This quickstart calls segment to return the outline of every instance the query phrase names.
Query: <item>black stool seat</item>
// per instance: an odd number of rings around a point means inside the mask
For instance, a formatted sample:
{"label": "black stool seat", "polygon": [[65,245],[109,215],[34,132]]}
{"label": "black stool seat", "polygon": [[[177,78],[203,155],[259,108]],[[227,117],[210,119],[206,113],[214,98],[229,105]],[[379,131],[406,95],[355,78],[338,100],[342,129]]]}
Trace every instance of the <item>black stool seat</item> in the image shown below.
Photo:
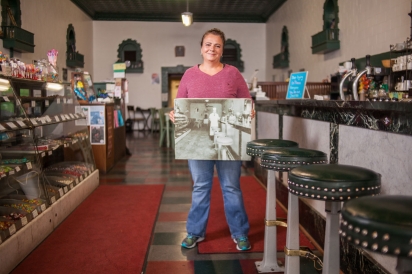
{"label": "black stool seat", "polygon": [[288,189],[292,194],[318,200],[331,201],[347,200],[363,196],[372,196],[380,193],[381,183],[381,175],[371,170],[365,168],[353,166],[336,164],[320,164],[318,165],[309,165],[297,167],[293,169],[289,172]]}
{"label": "black stool seat", "polygon": [[301,148],[293,147],[289,148],[280,148],[268,149],[263,152],[261,156],[261,166],[267,169],[271,169],[279,171],[289,171],[289,170],[302,165],[319,164],[323,164],[327,163],[327,154],[320,151]]}
{"label": "black stool seat", "polygon": [[267,149],[273,148],[284,147],[298,147],[298,143],[292,141],[277,139],[256,139],[258,140],[251,141],[247,143],[247,149],[246,151],[249,156],[256,156],[260,157],[263,152]]}
{"label": "black stool seat", "polygon": [[412,196],[390,195],[382,195],[384,196],[364,197],[350,201],[345,203],[342,209],[341,236],[345,238],[350,242],[363,248],[389,255],[412,258]]}

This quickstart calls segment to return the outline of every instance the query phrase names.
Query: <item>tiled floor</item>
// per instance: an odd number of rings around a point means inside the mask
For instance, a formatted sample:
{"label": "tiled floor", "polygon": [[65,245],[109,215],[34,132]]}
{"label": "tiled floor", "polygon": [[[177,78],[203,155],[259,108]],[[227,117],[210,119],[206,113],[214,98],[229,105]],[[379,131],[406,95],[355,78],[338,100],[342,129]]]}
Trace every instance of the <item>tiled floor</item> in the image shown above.
{"label": "tiled floor", "polygon": [[[181,248],[181,241],[186,235],[185,225],[187,216],[191,203],[191,180],[186,160],[174,160],[174,149],[163,146],[159,149],[159,136],[158,132],[152,135],[147,132],[140,132],[136,131],[127,135],[127,145],[133,156],[123,158],[107,175],[101,175],[101,184],[165,184],[165,189],[153,234],[151,246],[148,250],[144,272],[148,274],[168,273],[175,274],[242,274],[257,273],[254,262],[262,259],[262,253],[211,254],[198,254],[197,247],[189,250]],[[243,169],[241,175],[251,175],[250,171]]]}

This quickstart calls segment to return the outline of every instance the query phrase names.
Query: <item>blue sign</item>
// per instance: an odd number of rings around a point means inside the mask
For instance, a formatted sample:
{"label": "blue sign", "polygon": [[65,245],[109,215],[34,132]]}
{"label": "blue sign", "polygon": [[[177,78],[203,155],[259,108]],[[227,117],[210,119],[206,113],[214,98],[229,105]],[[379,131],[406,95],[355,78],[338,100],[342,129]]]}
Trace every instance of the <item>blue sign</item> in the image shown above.
{"label": "blue sign", "polygon": [[306,71],[304,72],[297,72],[291,73],[287,92],[286,99],[303,99],[304,97],[307,78],[308,72]]}

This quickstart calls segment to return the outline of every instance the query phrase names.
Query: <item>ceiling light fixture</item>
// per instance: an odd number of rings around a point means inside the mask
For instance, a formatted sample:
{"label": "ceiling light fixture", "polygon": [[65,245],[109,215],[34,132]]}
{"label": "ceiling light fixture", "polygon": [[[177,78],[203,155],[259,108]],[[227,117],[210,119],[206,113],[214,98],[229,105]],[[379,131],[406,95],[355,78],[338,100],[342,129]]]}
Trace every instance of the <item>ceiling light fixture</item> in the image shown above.
{"label": "ceiling light fixture", "polygon": [[187,11],[182,13],[181,15],[182,19],[182,22],[184,26],[190,26],[193,22],[193,15],[190,11],[189,13],[189,5],[188,1],[190,0],[186,0],[187,4]]}

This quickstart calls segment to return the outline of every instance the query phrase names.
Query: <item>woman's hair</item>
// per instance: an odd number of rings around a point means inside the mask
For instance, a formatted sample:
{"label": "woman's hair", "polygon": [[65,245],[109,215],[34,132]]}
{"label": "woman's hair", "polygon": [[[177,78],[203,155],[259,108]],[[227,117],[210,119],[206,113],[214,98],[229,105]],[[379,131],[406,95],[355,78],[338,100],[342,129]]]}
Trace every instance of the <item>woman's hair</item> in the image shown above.
{"label": "woman's hair", "polygon": [[215,35],[220,36],[221,40],[222,38],[223,43],[222,47],[224,47],[225,41],[225,37],[224,33],[220,30],[216,28],[212,28],[214,29],[211,29],[205,32],[203,36],[202,37],[200,45],[202,46],[203,44],[204,37],[209,34],[211,34]]}

